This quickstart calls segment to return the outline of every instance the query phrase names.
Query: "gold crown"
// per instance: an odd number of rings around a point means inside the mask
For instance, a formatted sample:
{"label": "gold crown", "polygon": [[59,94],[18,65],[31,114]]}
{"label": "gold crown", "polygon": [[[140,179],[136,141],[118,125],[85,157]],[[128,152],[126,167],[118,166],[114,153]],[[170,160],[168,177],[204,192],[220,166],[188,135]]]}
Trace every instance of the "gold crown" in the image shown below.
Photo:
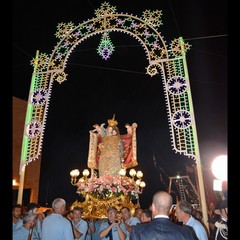
{"label": "gold crown", "polygon": [[115,126],[119,125],[118,124],[117,120],[115,120],[115,114],[114,114],[112,119],[108,119],[108,125],[112,127]]}

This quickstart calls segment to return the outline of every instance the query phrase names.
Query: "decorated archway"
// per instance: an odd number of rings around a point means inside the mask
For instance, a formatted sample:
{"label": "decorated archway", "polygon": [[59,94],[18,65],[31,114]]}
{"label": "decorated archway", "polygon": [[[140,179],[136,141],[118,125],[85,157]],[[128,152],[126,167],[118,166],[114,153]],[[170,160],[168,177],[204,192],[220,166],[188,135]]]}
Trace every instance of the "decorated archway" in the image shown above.
{"label": "decorated archway", "polygon": [[111,32],[120,32],[124,34],[128,34],[136,39],[144,49],[149,64],[146,68],[146,74],[153,76],[158,74],[161,75],[165,95],[171,141],[174,151],[192,158],[197,165],[200,198],[203,215],[205,222],[207,222],[207,212],[201,166],[193,107],[192,102],[190,85],[186,61],[186,52],[190,47],[188,43],[185,43],[181,37],[173,40],[168,46],[157,29],[162,25],[161,18],[162,13],[158,10],[153,11],[145,10],[141,17],[131,15],[122,13],[118,13],[115,6],[111,6],[108,2],[104,2],[99,8],[95,10],[95,17],[80,24],[76,25],[71,22],[67,23],[59,23],[55,35],[59,40],[51,54],[40,53],[37,51],[36,57],[31,62],[34,68],[29,95],[27,112],[23,140],[20,171],[20,175],[23,177],[26,165],[40,156],[44,134],[44,130],[47,119],[48,107],[50,103],[52,89],[54,81],[60,84],[64,81],[67,81],[67,75],[65,72],[69,57],[73,50],[82,42],[95,35],[100,34],[102,37],[97,49],[99,55],[106,60],[111,57],[114,51],[114,47],[111,42],[110,35]]}

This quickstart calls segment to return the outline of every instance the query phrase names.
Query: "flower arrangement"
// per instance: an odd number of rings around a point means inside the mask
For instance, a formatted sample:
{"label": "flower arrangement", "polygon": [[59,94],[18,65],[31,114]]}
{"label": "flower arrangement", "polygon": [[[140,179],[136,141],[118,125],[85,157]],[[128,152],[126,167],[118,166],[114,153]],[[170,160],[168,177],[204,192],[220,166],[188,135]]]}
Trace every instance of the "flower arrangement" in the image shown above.
{"label": "flower arrangement", "polygon": [[77,186],[78,187],[77,191],[79,194],[86,195],[87,193],[99,199],[108,199],[112,197],[128,196],[131,199],[138,199],[138,194],[140,194],[141,193],[139,187],[135,182],[134,180],[130,178],[125,176],[126,177],[115,176],[117,177],[109,176],[100,176],[99,178],[95,177],[87,178],[82,178],[78,181]]}

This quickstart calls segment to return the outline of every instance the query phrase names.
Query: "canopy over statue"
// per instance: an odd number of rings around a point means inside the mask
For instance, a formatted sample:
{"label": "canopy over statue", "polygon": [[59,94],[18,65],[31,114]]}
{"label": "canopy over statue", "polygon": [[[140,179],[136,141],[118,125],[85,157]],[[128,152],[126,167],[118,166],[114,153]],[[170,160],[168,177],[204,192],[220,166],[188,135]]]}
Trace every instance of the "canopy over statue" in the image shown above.
{"label": "canopy over statue", "polygon": [[121,135],[118,126],[117,128],[118,123],[114,114],[112,119],[108,119],[108,124],[107,128],[104,127],[105,123],[93,125],[94,129],[89,131],[90,133],[89,149],[88,160],[88,166],[89,168],[98,170],[100,176],[118,176],[121,168],[125,168],[125,169],[139,165],[138,164],[136,154],[136,133],[137,123],[129,124],[125,124],[126,130],[126,134]]}

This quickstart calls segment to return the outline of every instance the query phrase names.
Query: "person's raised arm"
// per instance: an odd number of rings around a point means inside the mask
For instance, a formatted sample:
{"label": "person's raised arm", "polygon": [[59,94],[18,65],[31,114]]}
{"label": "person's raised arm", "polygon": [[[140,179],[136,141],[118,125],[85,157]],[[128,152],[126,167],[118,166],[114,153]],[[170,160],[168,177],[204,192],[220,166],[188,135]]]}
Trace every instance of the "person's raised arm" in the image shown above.
{"label": "person's raised arm", "polygon": [[126,235],[122,230],[120,226],[121,222],[121,220],[119,220],[119,222],[117,224],[118,235],[120,240],[125,240],[126,239]]}
{"label": "person's raised arm", "polygon": [[112,228],[115,223],[113,223],[107,227],[99,232],[100,239],[101,238],[102,238],[106,237]]}

